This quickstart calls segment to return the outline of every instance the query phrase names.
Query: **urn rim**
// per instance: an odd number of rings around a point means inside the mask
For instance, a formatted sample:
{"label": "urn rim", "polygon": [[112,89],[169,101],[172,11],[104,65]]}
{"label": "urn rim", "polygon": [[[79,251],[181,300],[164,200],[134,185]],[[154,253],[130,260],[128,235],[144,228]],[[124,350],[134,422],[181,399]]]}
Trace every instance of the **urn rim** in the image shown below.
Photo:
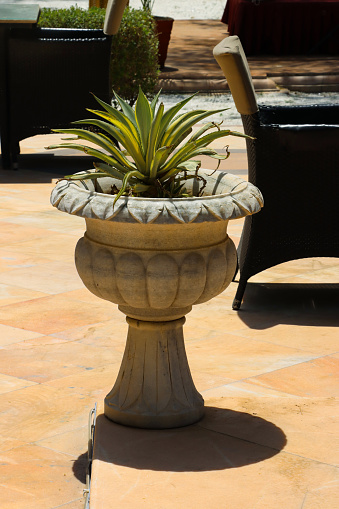
{"label": "urn rim", "polygon": [[[60,180],[52,191],[51,198],[51,204],[63,212],[88,218],[144,223],[161,222],[175,222],[184,223],[236,219],[259,212],[263,205],[263,198],[260,191],[252,184],[237,176],[222,171],[200,170],[204,177],[208,182],[209,188],[217,191],[206,195],[178,198],[120,197],[113,206],[116,195],[95,191],[92,181],[86,181],[86,187],[81,187],[81,181]],[[105,181],[105,185],[119,182],[112,178],[104,178],[97,181]],[[217,192],[226,188],[231,184],[235,184],[226,192]]]}

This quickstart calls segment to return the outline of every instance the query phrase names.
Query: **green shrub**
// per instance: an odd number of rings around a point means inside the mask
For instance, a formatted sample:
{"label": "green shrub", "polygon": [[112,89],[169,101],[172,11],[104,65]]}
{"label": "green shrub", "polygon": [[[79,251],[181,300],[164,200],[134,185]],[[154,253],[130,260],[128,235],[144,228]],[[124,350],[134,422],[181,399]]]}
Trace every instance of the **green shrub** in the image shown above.
{"label": "green shrub", "polygon": [[156,86],[158,82],[158,38],[155,31],[155,27],[153,17],[149,11],[126,8],[119,31],[113,38],[112,49],[112,70],[111,77],[113,90],[120,96],[132,105],[136,101],[140,86],[148,98],[154,96]]}
{"label": "green shrub", "polygon": [[46,8],[42,8],[38,23],[39,27],[50,28],[73,28],[96,29],[102,29],[105,17],[105,9],[93,7],[88,10],[85,10],[75,6],[71,6],[70,8],[60,9]]}
{"label": "green shrub", "polygon": [[[123,17],[118,33],[112,37],[111,72],[111,84],[116,93],[132,105],[136,100],[140,86],[148,98],[154,96],[158,80],[158,38],[156,34],[153,18],[149,11],[126,8]],[[100,29],[104,27],[105,9],[94,7],[87,10],[72,6],[68,9],[55,9],[43,8],[39,20],[39,26],[46,28],[83,28]]]}

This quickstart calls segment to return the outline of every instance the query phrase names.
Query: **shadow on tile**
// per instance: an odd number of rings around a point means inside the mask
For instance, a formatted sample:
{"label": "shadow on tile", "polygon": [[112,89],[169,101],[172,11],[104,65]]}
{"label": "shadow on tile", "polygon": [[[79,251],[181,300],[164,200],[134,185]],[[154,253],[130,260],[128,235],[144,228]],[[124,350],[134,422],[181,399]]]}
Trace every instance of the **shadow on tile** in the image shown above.
{"label": "shadow on tile", "polygon": [[74,461],[72,469],[74,475],[82,484],[86,484],[86,478],[88,463],[88,452],[86,452],[82,454]]}
{"label": "shadow on tile", "polygon": [[[286,443],[286,437],[282,430],[270,422],[246,413],[207,406],[205,418],[197,424],[183,428],[168,430],[151,430],[132,428],[119,425],[108,420],[103,414],[98,416],[96,423],[94,446],[94,461],[102,462],[142,470],[181,472],[196,472],[221,470],[240,467],[260,462],[277,455],[284,447]],[[239,429],[243,431],[240,439],[237,435]]]}
{"label": "shadow on tile", "polygon": [[[59,156],[54,156],[54,153],[44,153],[21,154],[18,159],[19,166],[19,170],[0,170],[1,181],[8,183],[49,183],[54,178],[60,178],[68,174],[83,171],[93,167],[92,163],[95,158],[87,156],[69,156],[65,155]],[[43,146],[41,150],[43,151]]]}
{"label": "shadow on tile", "polygon": [[255,329],[264,329],[272,327],[278,324],[305,325],[314,326],[339,326],[339,320],[338,310],[339,306],[339,284],[299,283],[248,283],[246,289],[242,306],[238,313],[239,318],[250,328]]}

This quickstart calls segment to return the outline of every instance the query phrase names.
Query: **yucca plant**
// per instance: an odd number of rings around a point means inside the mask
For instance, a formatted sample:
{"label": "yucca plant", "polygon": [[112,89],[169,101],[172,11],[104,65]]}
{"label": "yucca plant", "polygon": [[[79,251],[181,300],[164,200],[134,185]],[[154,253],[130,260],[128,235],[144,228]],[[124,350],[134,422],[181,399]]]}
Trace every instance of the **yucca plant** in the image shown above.
{"label": "yucca plant", "polygon": [[155,0],[141,0],[142,7],[144,10],[148,10],[150,12],[152,11]]}
{"label": "yucca plant", "polygon": [[61,148],[69,148],[82,151],[102,161],[93,163],[95,170],[63,177],[69,180],[95,179],[110,176],[122,181],[120,189],[114,188],[113,192],[116,196],[114,203],[122,195],[169,198],[188,196],[184,186],[186,181],[191,178],[199,178],[198,171],[202,163],[194,158],[204,155],[220,160],[229,157],[228,149],[223,155],[208,147],[211,142],[219,138],[231,135],[245,137],[243,134],[229,130],[223,130],[216,122],[209,122],[192,135],[192,127],[209,116],[225,110],[195,110],[179,114],[180,110],[190,101],[195,94],[181,101],[166,111],[162,102],[157,108],[160,91],[150,103],[140,88],[134,109],[115,93],[115,97],[121,108],[121,111],[96,98],[104,110],[87,110],[100,118],[81,120],[73,123],[95,126],[100,132],[94,132],[84,129],[55,129],[56,133],[74,135],[79,139],[91,142],[99,148],[72,143],[72,138],[63,143],[46,147],[50,149]]}

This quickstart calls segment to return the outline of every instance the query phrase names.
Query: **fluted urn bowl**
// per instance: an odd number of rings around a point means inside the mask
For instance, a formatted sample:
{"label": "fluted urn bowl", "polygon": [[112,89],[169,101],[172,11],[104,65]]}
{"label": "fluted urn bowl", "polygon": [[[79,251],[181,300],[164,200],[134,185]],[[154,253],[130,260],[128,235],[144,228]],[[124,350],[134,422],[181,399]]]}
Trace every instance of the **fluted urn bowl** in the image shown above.
{"label": "fluted urn bowl", "polygon": [[[127,317],[129,329],[124,357],[116,383],[105,399],[105,415],[113,421],[132,426],[150,428],[169,428],[187,425],[199,420],[203,414],[203,399],[194,386],[186,356],[183,337],[184,316],[192,309],[192,305],[206,302],[226,289],[235,273],[237,258],[234,244],[227,234],[228,221],[258,212],[263,205],[261,193],[256,187],[240,178],[224,172],[200,170],[205,185],[202,197],[178,198],[144,198],[122,197],[113,205],[115,196],[111,194],[112,186],[119,183],[112,178],[100,178],[94,186],[93,181],[60,181],[52,192],[51,201],[59,210],[84,217],[86,221],[86,232],[76,246],[75,259],[77,270],[86,287],[97,296],[115,303]],[[202,181],[191,180],[186,187],[195,193]]]}

